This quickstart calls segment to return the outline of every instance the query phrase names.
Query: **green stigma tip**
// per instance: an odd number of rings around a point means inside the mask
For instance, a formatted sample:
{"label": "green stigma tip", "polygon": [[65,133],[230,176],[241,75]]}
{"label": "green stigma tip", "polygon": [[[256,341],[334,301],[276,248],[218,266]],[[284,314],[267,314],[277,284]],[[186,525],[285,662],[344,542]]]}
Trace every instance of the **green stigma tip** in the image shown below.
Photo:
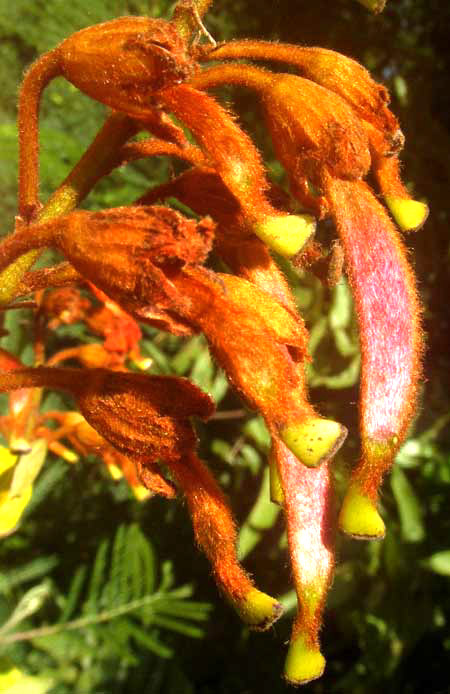
{"label": "green stigma tip", "polygon": [[285,257],[291,257],[299,253],[315,232],[316,225],[315,218],[310,215],[279,215],[266,218],[263,222],[258,223],[254,228],[254,233],[269,246],[273,250]]}
{"label": "green stigma tip", "polygon": [[234,607],[241,618],[250,628],[261,631],[268,629],[281,615],[283,611],[283,607],[277,600],[253,587],[247,594],[244,599],[231,601]]}
{"label": "green stigma tip", "polygon": [[323,674],[326,661],[318,648],[307,645],[303,637],[299,637],[291,642],[285,663],[284,674],[287,681],[294,685],[302,685],[319,678]]}
{"label": "green stigma tip", "polygon": [[356,539],[379,540],[384,538],[385,534],[385,525],[374,504],[366,495],[362,494],[356,486],[350,486],[344,499],[341,511],[339,517],[339,527],[342,531]]}
{"label": "green stigma tip", "polygon": [[428,217],[429,209],[426,204],[416,200],[385,196],[386,203],[390,211],[396,222],[402,231],[414,231],[420,229]]}
{"label": "green stigma tip", "polygon": [[340,424],[332,420],[324,419],[318,417],[309,419],[298,424],[290,424],[280,431],[280,436],[284,443],[299,460],[305,465],[309,467],[316,467],[331,458],[341,446],[347,435],[347,430]]}
{"label": "green stigma tip", "polygon": [[281,506],[283,505],[284,501],[284,494],[280,477],[278,471],[276,463],[273,459],[269,462],[270,468],[270,498],[272,502]]}

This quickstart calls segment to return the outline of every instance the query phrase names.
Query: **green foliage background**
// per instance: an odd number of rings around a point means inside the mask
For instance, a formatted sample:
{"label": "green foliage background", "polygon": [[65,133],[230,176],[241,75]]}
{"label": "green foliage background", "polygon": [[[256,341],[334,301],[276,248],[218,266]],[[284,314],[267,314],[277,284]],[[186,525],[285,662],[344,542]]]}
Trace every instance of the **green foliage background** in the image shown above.
{"label": "green foliage background", "polygon": [[[288,613],[269,634],[254,634],[241,627],[232,611],[218,598],[206,561],[193,546],[189,519],[184,505],[155,499],[141,505],[132,498],[125,483],[114,484],[94,458],[72,466],[49,456],[20,530],[0,543],[0,654],[31,674],[39,675],[29,692],[96,694],[160,693],[239,694],[286,691],[280,675],[294,607],[282,519],[266,499],[267,476],[263,469],[268,440],[261,422],[230,393],[223,375],[213,364],[201,337],[185,342],[147,329],[143,350],[154,359],[154,372],[185,374],[213,393],[223,411],[242,410],[235,419],[217,419],[202,431],[202,454],[229,494],[240,526],[240,554],[262,588],[283,598]],[[389,0],[385,13],[375,17],[351,0],[276,0],[217,0],[206,22],[215,39],[252,36],[334,48],[359,59],[389,86],[405,133],[404,175],[413,190],[428,201],[432,212],[424,230],[407,239],[420,281],[428,346],[420,415],[383,490],[382,508],[389,532],[384,543],[360,543],[340,538],[338,552],[339,562],[325,617],[322,645],[328,662],[325,678],[306,687],[310,693],[369,693],[447,694],[450,656],[450,556],[449,335],[448,298],[450,294],[448,193],[450,166],[450,58],[446,48],[450,29],[450,6],[442,0]],[[3,234],[10,230],[15,209],[17,153],[16,118],[17,88],[26,65],[76,29],[126,13],[168,16],[169,0],[0,0],[0,59],[2,82],[0,101],[0,205]],[[350,298],[345,283],[328,293],[308,274],[298,277],[285,268],[309,325],[315,364],[309,375],[313,398],[325,415],[335,416],[356,433],[359,354]],[[46,91],[42,107],[41,136],[42,198],[59,184],[98,129],[105,111],[62,80],[56,80]],[[169,176],[174,164],[161,159],[124,168],[99,184],[84,204],[92,209],[130,203],[148,187]],[[272,156],[251,94],[235,91],[229,95],[266,154],[271,174],[282,182],[283,174]],[[1,344],[26,355],[28,315],[15,312],[5,320],[12,336]],[[336,461],[336,488],[341,492],[359,447],[354,432]],[[85,334],[67,331],[60,340],[87,340]],[[48,408],[61,405],[52,394],[44,404]],[[27,632],[21,640],[12,640],[16,631]],[[331,232],[325,226],[319,233],[325,238]]]}

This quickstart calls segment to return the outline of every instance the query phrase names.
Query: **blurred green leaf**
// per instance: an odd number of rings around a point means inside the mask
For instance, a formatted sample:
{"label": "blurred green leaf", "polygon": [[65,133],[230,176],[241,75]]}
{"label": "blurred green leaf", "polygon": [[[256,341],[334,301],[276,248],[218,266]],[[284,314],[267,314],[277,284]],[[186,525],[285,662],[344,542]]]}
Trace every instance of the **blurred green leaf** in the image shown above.
{"label": "blurred green leaf", "polygon": [[270,471],[268,466],[265,466],[262,476],[259,493],[250,513],[242,525],[239,532],[238,543],[238,554],[240,559],[244,559],[254,548],[262,538],[266,530],[272,527],[281,509],[278,505],[271,502],[270,497]]}
{"label": "blurred green leaf", "polygon": [[394,465],[391,476],[391,485],[397,505],[401,524],[401,530],[403,538],[406,542],[421,542],[425,537],[425,530],[422,518],[422,510],[418,499],[406,475],[398,465]]}
{"label": "blurred green leaf", "polygon": [[450,550],[443,550],[432,555],[426,559],[422,560],[422,565],[432,571],[441,575],[446,576],[450,576]]}

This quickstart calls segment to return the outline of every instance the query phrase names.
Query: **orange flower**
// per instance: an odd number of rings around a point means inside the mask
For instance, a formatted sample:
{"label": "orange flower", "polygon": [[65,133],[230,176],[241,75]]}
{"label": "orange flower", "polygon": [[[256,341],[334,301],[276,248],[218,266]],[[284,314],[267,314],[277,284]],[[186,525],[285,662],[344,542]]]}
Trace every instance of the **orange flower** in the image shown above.
{"label": "orange flower", "polygon": [[[184,139],[183,134],[171,121],[152,106],[149,95],[151,91],[186,78],[193,71],[193,64],[187,52],[185,43],[172,23],[163,20],[140,17],[124,17],[84,29],[72,35],[51,51],[41,56],[26,72],[19,96],[19,212],[26,222],[33,218],[38,208],[38,112],[42,91],[54,77],[63,76],[88,95],[116,110],[144,120],[147,128],[158,135],[176,141]],[[133,134],[136,127],[128,124],[124,131],[125,139]]]}
{"label": "orange flower", "polygon": [[208,52],[205,57],[209,60],[214,59],[246,58],[286,63],[297,68],[301,75],[343,98],[360,118],[374,127],[383,138],[380,153],[386,154],[398,151],[403,145],[404,139],[397,119],[388,107],[390,99],[387,89],[375,81],[364,67],[354,60],[340,53],[320,47],[309,47],[264,41],[239,40],[223,44]]}
{"label": "orange flower", "polygon": [[193,64],[186,51],[186,46],[173,24],[164,20],[141,17],[122,17],[81,30],[63,41],[59,46],[39,60],[57,60],[60,74],[82,91],[116,110],[144,119],[150,110],[149,92],[186,78],[193,70]]}
{"label": "orange flower", "polygon": [[[336,149],[352,146],[362,157],[363,151],[361,136],[356,133],[364,127],[371,152],[375,174],[387,204],[396,221],[403,230],[419,229],[429,215],[426,204],[412,199],[400,179],[397,152],[403,147],[404,139],[397,120],[388,107],[389,94],[385,87],[375,82],[367,71],[355,61],[341,54],[322,48],[312,48],[255,41],[236,41],[217,47],[208,57],[220,58],[243,57],[279,61],[295,65],[308,80],[294,82],[291,76],[273,79],[273,87],[267,91],[268,74],[248,66],[228,64],[205,70],[192,78],[191,82],[198,88],[206,88],[225,83],[234,83],[252,87],[266,94],[265,107],[273,138],[277,139],[276,128],[289,128],[285,123],[296,124],[297,132],[292,139],[297,140],[297,151],[290,157],[289,137],[281,137],[278,154],[288,171],[295,173],[291,185],[293,191],[306,206],[325,213],[324,200],[317,201],[308,193],[307,180],[317,186],[311,167],[316,168],[310,160],[314,155],[314,147],[319,145],[329,167],[335,154],[330,149],[336,132]],[[298,157],[298,145],[301,140],[306,151],[301,167],[296,170],[289,164],[289,158]],[[307,118],[289,119],[288,111],[297,108],[309,113]],[[347,173],[351,158],[349,150],[339,152],[337,157],[346,159]],[[270,116],[277,110],[287,115],[287,120]],[[309,80],[326,89],[326,93],[306,84]],[[317,123],[317,119],[327,120],[326,128]],[[343,111],[342,101],[352,108]],[[330,92],[341,98],[334,102]],[[332,175],[347,177],[335,170]],[[348,140],[342,136],[342,128],[346,131]],[[360,123],[355,127],[355,116]],[[323,142],[316,141],[319,136]]]}
{"label": "orange flower", "polygon": [[420,322],[421,311],[413,273],[408,261],[406,251],[395,228],[383,207],[363,182],[333,181],[328,188],[346,258],[347,269],[355,301],[360,330],[362,358],[360,422],[363,450],[363,456],[353,475],[340,516],[340,528],[356,537],[382,537],[385,531],[383,523],[376,509],[378,490],[384,473],[391,467],[394,457],[405,437],[415,411],[422,349],[422,336]]}
{"label": "orange flower", "polygon": [[210,397],[191,384],[187,379],[94,369],[85,372],[75,369],[51,368],[26,368],[1,375],[0,392],[26,387],[46,387],[66,390],[74,395],[81,413],[96,431],[123,454],[141,462],[169,461],[178,459],[195,446],[196,438],[189,420],[190,415],[206,419],[214,412],[214,405]]}
{"label": "orange flower", "polygon": [[[361,430],[363,441],[363,459],[355,471],[340,517],[340,527],[354,537],[383,537],[384,525],[376,509],[377,493],[384,472],[390,467],[414,413],[416,393],[420,370],[421,334],[419,317],[420,311],[413,275],[407,260],[406,253],[386,212],[362,180],[371,165],[369,141],[372,124],[364,128],[353,109],[342,97],[312,82],[293,75],[275,75],[253,67],[232,64],[204,71],[195,82],[199,85],[210,86],[222,81],[244,84],[259,91],[276,153],[288,172],[294,194],[307,205],[331,214],[340,235],[359,320],[362,352]],[[385,159],[376,159],[381,179],[393,186],[397,168],[387,166]],[[310,195],[309,182],[318,189],[319,195]],[[377,157],[383,156],[374,146],[373,136],[370,145]]]}
{"label": "orange flower", "polygon": [[289,257],[298,253],[312,236],[315,230],[315,221],[308,215],[289,215],[274,208],[265,194],[268,186],[259,154],[251,140],[238,126],[232,117],[211,97],[187,85],[180,85],[161,90],[157,97],[163,107],[170,111],[190,129],[227,187],[239,202],[245,218],[247,228],[280,254]]}
{"label": "orange flower", "polygon": [[191,453],[178,462],[168,465],[186,497],[193,525],[195,537],[199,546],[205,553],[212,565],[215,579],[219,587],[244,622],[253,629],[264,630],[268,628],[281,616],[282,606],[273,598],[255,588],[249,577],[238,562],[236,548],[236,531],[234,522],[223,494],[211,474],[195,454]]}
{"label": "orange flower", "polygon": [[209,219],[198,221],[187,219],[174,210],[163,207],[139,207],[116,208],[100,212],[77,211],[59,219],[42,224],[35,224],[9,237],[0,249],[0,266],[5,267],[15,257],[33,248],[55,246],[64,253],[78,272],[120,305],[126,312],[139,319],[182,335],[188,334],[193,330],[182,318],[176,319],[176,312],[180,313],[184,302],[170,280],[170,274],[185,264],[203,262],[211,247],[214,225]]}
{"label": "orange flower", "polygon": [[[310,83],[321,97],[320,104],[310,100],[294,111],[282,106],[281,91],[268,91],[265,100],[266,113],[280,159],[295,177],[296,158],[299,174],[305,170],[315,183],[319,183],[341,239],[351,286],[354,295],[360,330],[362,355],[361,399],[361,431],[363,443],[363,460],[355,471],[341,514],[340,527],[356,537],[379,537],[384,535],[384,525],[376,509],[377,493],[383,474],[392,464],[394,456],[404,438],[414,412],[420,368],[421,340],[420,311],[413,274],[398,235],[385,210],[361,178],[365,167],[355,167],[354,162],[367,162],[367,149],[363,140],[354,137],[352,128],[340,131],[334,150],[329,134],[332,130],[334,101],[324,89]],[[305,154],[305,146],[310,140],[310,119],[318,115],[316,141],[325,144]],[[284,85],[298,78],[281,78]]]}
{"label": "orange flower", "polygon": [[[354,180],[364,177],[368,172],[371,162],[367,132],[357,115],[340,96],[306,79],[294,75],[276,74],[250,66],[228,64],[217,68],[212,68],[201,73],[193,82],[200,87],[209,87],[227,83],[242,85],[256,90],[260,96],[268,128],[272,137],[277,156],[288,174],[292,192],[304,206],[311,209],[322,218],[328,213],[328,205],[324,189],[324,171],[334,177]],[[318,196],[311,192],[310,183],[319,191]]]}
{"label": "orange flower", "polygon": [[181,293],[190,299],[185,316],[205,334],[213,354],[226,373],[233,386],[247,401],[251,407],[259,410],[265,418],[270,429],[274,429],[301,462],[309,466],[315,466],[329,459],[340,446],[346,435],[346,429],[334,421],[318,418],[304,396],[303,380],[296,366],[306,357],[307,333],[299,317],[279,303],[272,296],[246,280],[229,275],[208,272],[199,267],[184,271],[173,280]]}

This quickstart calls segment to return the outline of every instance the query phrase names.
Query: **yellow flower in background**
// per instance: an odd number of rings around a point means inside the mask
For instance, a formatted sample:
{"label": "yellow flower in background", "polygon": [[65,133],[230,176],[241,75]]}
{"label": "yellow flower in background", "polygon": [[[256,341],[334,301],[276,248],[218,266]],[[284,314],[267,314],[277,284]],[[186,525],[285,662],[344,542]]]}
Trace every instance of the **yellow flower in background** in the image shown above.
{"label": "yellow flower in background", "polygon": [[[45,694],[54,684],[51,679],[47,677],[27,675],[13,664],[9,659],[2,659],[0,666],[0,692],[3,694]],[[3,459],[3,448],[0,455]]]}
{"label": "yellow flower in background", "polygon": [[46,442],[42,439],[37,439],[31,446],[31,450],[25,454],[17,455],[4,446],[0,446],[0,537],[7,536],[15,530],[31,498],[33,489],[33,483],[39,472],[46,458],[47,448]]}
{"label": "yellow flower in background", "polygon": [[6,447],[0,447],[0,537],[6,536],[14,530],[18,523],[26,506],[31,498],[32,490],[32,485],[29,485],[20,495],[14,496],[11,493],[11,485],[13,480],[15,467],[19,456],[12,454]]}

